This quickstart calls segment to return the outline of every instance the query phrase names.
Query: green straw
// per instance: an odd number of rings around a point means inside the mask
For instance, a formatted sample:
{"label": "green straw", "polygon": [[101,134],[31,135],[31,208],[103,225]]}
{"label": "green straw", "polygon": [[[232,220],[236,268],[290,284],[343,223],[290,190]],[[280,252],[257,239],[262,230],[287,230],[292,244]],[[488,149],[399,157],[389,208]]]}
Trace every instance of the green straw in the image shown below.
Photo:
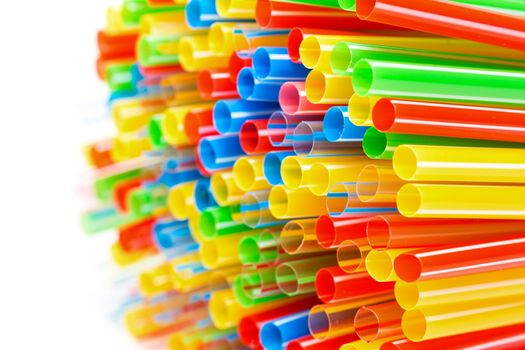
{"label": "green straw", "polygon": [[504,142],[484,140],[454,138],[407,134],[383,133],[371,126],[364,135],[362,144],[365,154],[369,157],[375,159],[392,159],[395,150],[398,146],[406,144],[411,145],[429,145],[452,146],[479,147],[514,148],[524,148],[525,144],[521,143]]}
{"label": "green straw", "polygon": [[133,65],[125,63],[127,64],[111,64],[106,70],[106,81],[111,91],[112,92],[133,90],[134,87],[131,70]]}
{"label": "green straw", "polygon": [[355,11],[356,9],[356,0],[338,0],[338,5],[341,9],[349,11]]}
{"label": "green straw", "polygon": [[133,215],[140,216],[147,216],[152,215],[155,211],[166,207],[166,202],[168,194],[168,190],[166,186],[162,184],[157,184],[134,189],[128,193],[127,201],[129,210]]}
{"label": "green straw", "polygon": [[166,53],[161,50],[162,46],[171,46],[176,47],[181,36],[168,36],[149,35],[145,36],[141,36],[138,41],[137,46],[137,58],[140,65],[148,67],[153,66],[170,65],[179,63],[179,55]]}
{"label": "green straw", "polygon": [[140,169],[134,169],[102,177],[95,180],[94,185],[94,190],[96,195],[99,200],[105,202],[113,199],[113,190],[115,186],[122,181],[136,179],[142,176],[144,170]]}
{"label": "green straw", "polygon": [[138,218],[131,214],[124,214],[120,212],[113,206],[109,206],[103,208],[89,211],[81,214],[81,227],[86,234],[95,234],[127,225],[137,220]]}
{"label": "green straw", "polygon": [[274,263],[279,257],[279,253],[280,243],[276,236],[270,232],[264,232],[260,234],[252,236],[248,236],[242,239],[239,244],[239,248],[240,260],[243,265],[270,263]]}
{"label": "green straw", "polygon": [[382,96],[406,98],[488,103],[511,105],[525,105],[525,71],[499,70],[493,69],[430,65],[400,62],[390,62],[362,59],[355,64],[352,80],[354,89],[359,96]]}
{"label": "green straw", "polygon": [[224,235],[240,233],[251,230],[250,227],[242,223],[235,221],[232,216],[232,211],[229,206],[223,207],[211,208],[204,210],[201,214],[199,222],[202,236],[207,239],[209,239]]}
{"label": "green straw", "polygon": [[185,6],[184,5],[164,6],[158,6],[156,7],[148,5],[147,0],[125,0],[122,6],[122,15],[124,22],[128,25],[138,25],[141,17],[144,15],[149,14],[166,12],[177,11],[183,11]]}
{"label": "green straw", "polygon": [[335,45],[331,54],[331,66],[334,72],[338,74],[352,74],[355,64],[362,59],[368,59],[381,61],[443,65],[462,65],[468,67],[474,66],[479,67],[494,68],[494,66],[516,67],[520,69],[525,69],[525,61],[500,59],[496,58],[438,51],[409,48],[404,48],[380,45],[360,44],[356,44],[348,42],[342,42]]}
{"label": "green straw", "polygon": [[149,138],[152,144],[154,149],[163,149],[167,147],[167,142],[164,137],[161,126],[162,121],[164,117],[164,114],[157,114],[152,117],[149,122],[148,127],[148,132]]}
{"label": "green straw", "polygon": [[340,8],[339,1],[337,0],[283,0],[282,2],[296,3],[315,6],[326,7],[336,8]]}
{"label": "green straw", "polygon": [[232,289],[236,298],[243,307],[251,307],[255,305],[287,297],[287,295],[278,290],[273,291],[266,296],[262,290],[262,285],[272,284],[276,284],[275,277],[275,267],[268,268],[262,268],[261,271],[253,270],[255,271],[244,271],[239,275],[234,278]]}
{"label": "green straw", "polygon": [[451,0],[454,2],[486,8],[490,10],[504,12],[520,16],[525,16],[525,2],[522,0]]}

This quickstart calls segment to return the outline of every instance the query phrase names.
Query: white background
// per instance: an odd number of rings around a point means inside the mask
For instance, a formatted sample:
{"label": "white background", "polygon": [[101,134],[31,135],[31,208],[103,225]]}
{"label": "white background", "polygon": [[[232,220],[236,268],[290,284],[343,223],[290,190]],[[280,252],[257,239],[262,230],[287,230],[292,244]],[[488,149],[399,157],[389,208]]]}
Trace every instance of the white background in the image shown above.
{"label": "white background", "polygon": [[104,284],[111,266],[108,259],[108,246],[114,238],[113,233],[91,238],[83,235],[78,224],[78,210],[81,206],[74,189],[83,166],[81,143],[94,137],[93,128],[98,130],[104,115],[103,106],[106,90],[96,78],[94,64],[96,54],[95,33],[104,22],[105,9],[113,0],[2,0],[0,7],[0,350],[21,349],[137,349],[136,344],[107,317]]}

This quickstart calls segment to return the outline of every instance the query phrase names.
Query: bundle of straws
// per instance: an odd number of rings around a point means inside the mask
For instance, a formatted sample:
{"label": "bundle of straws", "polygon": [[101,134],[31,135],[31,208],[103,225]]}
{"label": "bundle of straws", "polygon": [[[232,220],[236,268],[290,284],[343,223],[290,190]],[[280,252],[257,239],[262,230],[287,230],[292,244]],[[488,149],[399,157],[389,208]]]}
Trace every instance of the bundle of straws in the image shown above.
{"label": "bundle of straws", "polygon": [[513,0],[124,0],[121,7],[108,9],[106,28],[98,32],[98,73],[112,91],[109,102],[117,136],[96,141],[85,148],[87,158],[94,169],[93,191],[99,204],[82,214],[84,228],[91,233],[115,229],[119,232],[111,252],[116,263],[133,278],[122,306],[122,320],[129,332],[143,342],[175,350],[235,349],[298,350],[520,349],[525,347],[525,100],[525,3]]}

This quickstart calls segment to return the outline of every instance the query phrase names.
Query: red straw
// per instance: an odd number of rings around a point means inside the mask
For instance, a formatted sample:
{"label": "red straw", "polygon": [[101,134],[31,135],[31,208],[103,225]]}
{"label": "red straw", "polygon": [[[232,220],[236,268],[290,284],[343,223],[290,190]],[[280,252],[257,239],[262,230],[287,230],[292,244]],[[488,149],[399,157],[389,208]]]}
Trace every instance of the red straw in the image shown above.
{"label": "red straw", "polygon": [[367,224],[371,217],[334,218],[327,215],[321,215],[317,221],[316,226],[316,234],[319,245],[326,249],[336,247],[346,240],[353,240],[366,238],[366,230]]}
{"label": "red straw", "polygon": [[208,100],[238,98],[236,83],[232,79],[229,70],[204,70],[199,73],[197,82],[198,90],[202,98]]}
{"label": "red straw", "polygon": [[268,129],[268,119],[261,119],[259,120],[248,120],[242,125],[239,136],[240,140],[240,145],[244,152],[250,155],[253,154],[260,154],[269,152],[275,150],[282,150],[284,151],[293,149],[290,147],[273,147],[270,141],[270,134],[281,133],[286,133],[286,129]]}

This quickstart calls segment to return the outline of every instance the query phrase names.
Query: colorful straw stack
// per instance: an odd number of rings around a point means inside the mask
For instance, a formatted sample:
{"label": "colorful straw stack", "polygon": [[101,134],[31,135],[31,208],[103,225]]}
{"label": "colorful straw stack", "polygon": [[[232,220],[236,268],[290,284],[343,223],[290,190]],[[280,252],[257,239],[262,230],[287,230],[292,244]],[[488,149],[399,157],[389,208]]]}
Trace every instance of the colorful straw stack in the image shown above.
{"label": "colorful straw stack", "polygon": [[123,322],[132,335],[143,341],[154,340],[173,350],[225,349],[312,350],[524,349],[525,345],[525,148],[525,5],[515,0],[288,0],[124,0],[121,7],[108,9],[106,28],[99,32],[98,72],[111,89],[110,108],[117,132],[114,138],[99,140],[86,147],[86,156],[95,169],[93,187],[99,205],[81,217],[88,233],[116,229],[118,233],[112,252],[114,259],[133,279],[121,306]]}

